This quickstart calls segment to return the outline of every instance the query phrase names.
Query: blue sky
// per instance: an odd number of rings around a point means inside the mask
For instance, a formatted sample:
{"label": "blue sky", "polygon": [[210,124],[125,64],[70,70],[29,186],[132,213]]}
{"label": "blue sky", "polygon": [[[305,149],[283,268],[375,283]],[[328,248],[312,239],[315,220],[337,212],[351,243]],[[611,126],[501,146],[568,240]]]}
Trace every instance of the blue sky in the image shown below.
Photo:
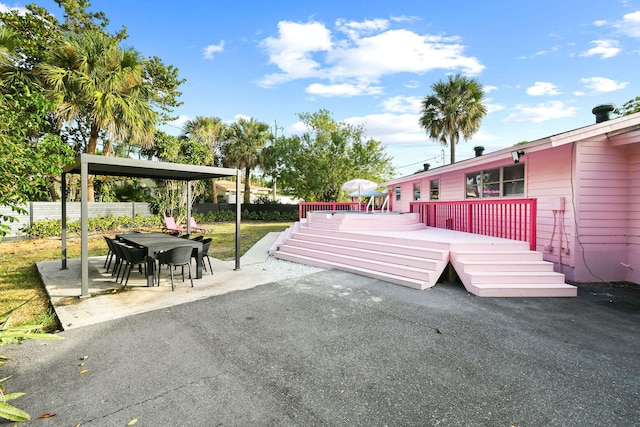
{"label": "blue sky", "polygon": [[[425,161],[436,167],[442,165],[442,146],[428,139],[418,124],[420,99],[431,92],[430,86],[450,74],[461,73],[478,79],[485,89],[485,103],[489,111],[474,139],[457,145],[457,161],[472,157],[474,145],[484,145],[488,152],[588,125],[595,121],[590,109],[601,103],[613,103],[618,106],[640,94],[640,0],[613,0],[590,2],[569,0],[507,1],[429,1],[425,0],[311,1],[205,1],[165,2],[141,0],[94,0],[90,10],[106,12],[113,32],[125,24],[129,34],[128,43],[146,56],[157,56],[177,68],[187,81],[182,87],[184,105],[176,111],[181,119],[166,130],[178,135],[182,122],[197,116],[217,116],[230,123],[240,116],[251,117],[278,127],[278,135],[302,132],[297,113],[328,109],[336,120],[365,125],[367,135],[381,141],[392,158],[398,176],[410,174],[421,168]],[[35,1],[61,19],[61,12],[53,0]],[[25,5],[1,0],[0,9]],[[449,163],[448,147],[445,152],[445,164]]]}

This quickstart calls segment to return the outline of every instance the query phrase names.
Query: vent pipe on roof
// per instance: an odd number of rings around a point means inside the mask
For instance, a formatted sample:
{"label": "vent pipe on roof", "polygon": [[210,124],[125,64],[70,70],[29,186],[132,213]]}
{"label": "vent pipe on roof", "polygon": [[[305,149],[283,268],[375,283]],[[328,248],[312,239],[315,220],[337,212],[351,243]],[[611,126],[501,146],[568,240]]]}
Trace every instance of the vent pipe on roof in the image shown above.
{"label": "vent pipe on roof", "polygon": [[485,148],[484,146],[475,146],[474,148],[475,152],[475,156],[478,157],[483,155],[483,152]]}
{"label": "vent pipe on roof", "polygon": [[602,104],[598,105],[592,109],[592,114],[596,115],[596,123],[600,123],[606,121],[610,119],[610,113],[615,110],[615,106],[612,104]]}
{"label": "vent pipe on roof", "polygon": [[430,164],[428,163],[424,163],[423,166],[423,171],[428,171],[430,167]]}

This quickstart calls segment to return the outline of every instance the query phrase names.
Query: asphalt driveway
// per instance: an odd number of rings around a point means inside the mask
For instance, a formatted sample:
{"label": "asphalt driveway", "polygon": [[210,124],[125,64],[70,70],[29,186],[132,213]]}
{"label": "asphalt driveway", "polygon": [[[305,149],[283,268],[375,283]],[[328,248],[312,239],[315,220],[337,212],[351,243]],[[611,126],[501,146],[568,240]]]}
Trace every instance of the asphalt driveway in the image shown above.
{"label": "asphalt driveway", "polygon": [[[35,418],[30,424],[44,426],[123,426],[137,418],[136,426],[625,426],[640,425],[640,290],[580,285],[578,298],[479,298],[467,293],[461,285],[441,284],[427,291],[418,291],[338,271],[324,272],[63,332],[64,341],[30,341],[18,346],[3,347],[1,353],[14,357],[2,368],[3,376],[13,375],[5,384],[8,392],[24,391],[28,394],[13,402]],[[50,418],[36,419],[48,413]]]}

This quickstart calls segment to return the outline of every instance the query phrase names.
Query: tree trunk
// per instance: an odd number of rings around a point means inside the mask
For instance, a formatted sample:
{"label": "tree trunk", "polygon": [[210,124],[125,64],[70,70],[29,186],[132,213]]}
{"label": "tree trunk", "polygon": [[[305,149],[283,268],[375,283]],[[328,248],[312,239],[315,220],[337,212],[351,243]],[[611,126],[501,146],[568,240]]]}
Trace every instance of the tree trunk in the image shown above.
{"label": "tree trunk", "polygon": [[250,189],[251,191],[250,185],[251,187],[250,178],[250,168],[246,167],[248,168],[245,168],[245,174],[244,203],[246,204],[250,204],[250,195],[251,197]]}
{"label": "tree trunk", "polygon": [[450,143],[450,164],[454,164],[455,162],[455,148],[456,142],[454,138],[451,138]]}

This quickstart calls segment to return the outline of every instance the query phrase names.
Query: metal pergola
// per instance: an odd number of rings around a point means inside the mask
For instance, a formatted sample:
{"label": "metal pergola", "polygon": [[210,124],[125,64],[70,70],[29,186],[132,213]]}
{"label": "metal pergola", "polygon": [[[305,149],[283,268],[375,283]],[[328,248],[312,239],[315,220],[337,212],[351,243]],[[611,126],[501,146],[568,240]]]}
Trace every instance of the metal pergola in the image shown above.
{"label": "metal pergola", "polygon": [[[240,231],[241,209],[240,196],[241,192],[240,181],[240,169],[222,168],[143,160],[87,154],[82,154],[73,163],[68,165],[63,169],[62,178],[62,255],[62,269],[67,269],[66,190],[66,174],[81,174],[81,298],[89,297],[88,228],[88,175],[95,175],[131,177],[186,181],[188,190],[187,217],[191,217],[191,198],[190,181],[235,176],[236,180],[236,214],[235,269],[240,270]],[[190,226],[187,222],[187,232],[190,233]]]}

